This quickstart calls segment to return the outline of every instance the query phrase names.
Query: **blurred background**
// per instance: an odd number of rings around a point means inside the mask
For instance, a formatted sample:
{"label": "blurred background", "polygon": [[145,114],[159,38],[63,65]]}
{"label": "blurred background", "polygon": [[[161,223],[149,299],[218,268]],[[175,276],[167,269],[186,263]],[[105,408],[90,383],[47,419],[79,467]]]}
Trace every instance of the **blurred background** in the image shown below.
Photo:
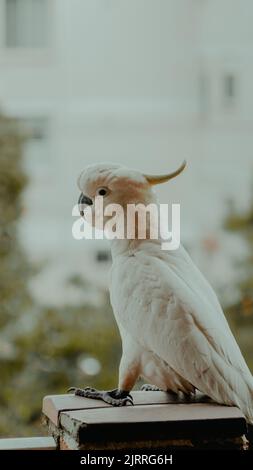
{"label": "blurred background", "polygon": [[108,276],[110,268],[110,253],[107,241],[76,240],[72,239],[72,209],[79,195],[76,183],[77,177],[86,164],[109,161],[136,168],[147,173],[171,172],[186,158],[189,166],[181,177],[158,189],[161,202],[181,203],[182,241],[219,296],[230,324],[252,371],[253,369],[253,268],[252,259],[253,237],[253,27],[253,4],[251,0],[108,0],[0,0],[0,353],[1,386],[0,393],[0,436],[26,436],[44,433],[40,423],[42,397],[47,394],[64,393],[69,386],[93,385],[104,388],[115,388],[121,348],[108,297]]}

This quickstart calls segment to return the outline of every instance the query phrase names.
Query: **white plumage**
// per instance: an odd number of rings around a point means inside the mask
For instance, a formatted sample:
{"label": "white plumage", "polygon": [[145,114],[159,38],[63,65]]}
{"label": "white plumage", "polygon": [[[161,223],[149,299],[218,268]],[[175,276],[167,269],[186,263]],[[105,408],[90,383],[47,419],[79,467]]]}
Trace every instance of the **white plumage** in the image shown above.
{"label": "white plumage", "polygon": [[[219,403],[240,407],[249,423],[253,423],[253,379],[226,320],[215,293],[182,246],[177,251],[161,251],[161,240],[135,240],[113,240],[112,245],[111,302],[121,335],[123,350],[119,378],[119,389],[130,391],[140,375],[153,384],[164,390],[181,391],[191,394],[196,388]],[[157,201],[152,187],[157,181],[132,170],[128,172],[120,167],[112,165],[96,165],[87,168],[79,177],[79,187],[84,194],[93,200],[99,187],[109,188],[104,200],[105,205],[114,202],[121,203],[125,209],[127,203],[140,202],[146,204]]]}

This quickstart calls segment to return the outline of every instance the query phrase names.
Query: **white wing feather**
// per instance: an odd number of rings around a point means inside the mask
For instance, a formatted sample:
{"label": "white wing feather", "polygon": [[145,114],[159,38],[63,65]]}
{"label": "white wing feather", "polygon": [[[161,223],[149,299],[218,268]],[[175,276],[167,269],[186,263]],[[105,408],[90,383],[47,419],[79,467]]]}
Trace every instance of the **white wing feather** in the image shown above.
{"label": "white wing feather", "polygon": [[169,364],[174,370],[198,389],[218,402],[237,406],[242,410],[249,422],[253,422],[253,379],[230,329],[214,291],[194,264],[189,256],[182,247],[174,252],[164,252],[155,244],[144,242],[133,256],[117,256],[113,264],[111,299],[115,314],[117,319],[137,341],[149,350],[151,350]]}

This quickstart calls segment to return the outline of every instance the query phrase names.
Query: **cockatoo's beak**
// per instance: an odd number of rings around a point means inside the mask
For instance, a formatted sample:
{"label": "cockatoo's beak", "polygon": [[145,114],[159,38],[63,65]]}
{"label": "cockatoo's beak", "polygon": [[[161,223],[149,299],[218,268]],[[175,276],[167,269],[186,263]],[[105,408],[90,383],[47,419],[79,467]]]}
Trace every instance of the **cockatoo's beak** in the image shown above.
{"label": "cockatoo's beak", "polygon": [[82,192],[78,200],[78,204],[81,217],[82,216],[84,216],[84,205],[92,205],[93,203],[92,199],[91,199],[87,196],[85,196]]}
{"label": "cockatoo's beak", "polygon": [[154,185],[163,183],[168,181],[173,178],[177,176],[183,171],[186,166],[186,162],[185,160],[182,164],[176,171],[169,174],[163,175],[144,175],[144,176],[149,183],[149,184]]}

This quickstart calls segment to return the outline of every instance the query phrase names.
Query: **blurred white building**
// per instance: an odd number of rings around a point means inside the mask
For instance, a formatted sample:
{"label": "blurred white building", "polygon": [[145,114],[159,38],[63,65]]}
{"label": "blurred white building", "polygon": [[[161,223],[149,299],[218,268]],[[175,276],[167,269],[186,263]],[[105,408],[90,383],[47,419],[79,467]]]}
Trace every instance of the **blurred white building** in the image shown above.
{"label": "blurred white building", "polygon": [[[189,164],[187,173],[159,190],[163,202],[181,202],[183,237],[213,282],[223,288],[233,280],[234,274],[228,262],[234,241],[230,239],[231,249],[220,228],[226,209],[226,200],[233,198],[242,208],[247,204],[251,179],[253,144],[252,95],[253,71],[252,53],[253,33],[252,23],[253,3],[249,0],[201,0],[0,0],[0,102],[4,111],[19,118],[24,129],[33,129],[33,137],[26,145],[25,162],[31,181],[25,197],[26,214],[22,228],[22,237],[32,259],[48,261],[47,267],[34,282],[34,290],[42,300],[56,302],[70,295],[63,285],[67,274],[79,272],[90,279],[105,283],[109,263],[95,261],[105,259],[106,242],[76,241],[72,238],[72,208],[78,197],[76,177],[86,164],[101,161],[110,161],[135,167],[150,173],[171,171],[186,157]],[[210,253],[206,254],[200,241],[215,234],[219,239],[219,250],[211,255],[212,261],[217,256],[213,275],[210,268]],[[236,250],[240,256],[240,247],[236,244]]]}

